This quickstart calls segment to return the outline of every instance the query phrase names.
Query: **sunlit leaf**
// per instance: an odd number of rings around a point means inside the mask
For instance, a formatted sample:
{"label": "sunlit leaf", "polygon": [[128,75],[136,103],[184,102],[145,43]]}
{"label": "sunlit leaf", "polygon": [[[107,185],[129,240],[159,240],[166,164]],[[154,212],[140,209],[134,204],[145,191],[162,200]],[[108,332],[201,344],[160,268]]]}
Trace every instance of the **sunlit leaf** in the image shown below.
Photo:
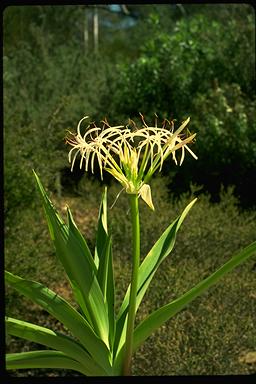
{"label": "sunlit leaf", "polygon": [[7,316],[5,320],[6,328],[6,333],[10,335],[18,337],[40,344],[62,352],[68,356],[81,363],[85,370],[87,375],[106,375],[106,372],[99,366],[79,343],[70,337],[63,334],[41,326],[27,322],[11,318]]}
{"label": "sunlit leaf", "polygon": [[65,369],[69,369],[74,370],[86,375],[86,371],[80,363],[67,356],[62,352],[58,351],[46,350],[39,350],[41,351],[36,351],[16,353],[6,354],[6,370],[15,369],[19,369],[42,368],[49,368],[53,369],[56,368]]}
{"label": "sunlit leaf", "polygon": [[[139,268],[138,283],[137,293],[136,310],[137,310],[155,273],[162,262],[170,253],[175,245],[176,235],[182,223],[187,215],[189,211],[195,203],[197,199],[195,199],[190,203],[189,203],[180,216],[172,223],[168,227],[157,241],[144,259]],[[117,317],[116,336],[116,343],[117,355],[119,350],[120,350],[125,340],[125,334],[123,330],[125,320],[127,315],[128,309],[130,290],[130,286],[129,286],[126,293]]]}
{"label": "sunlit leaf", "polygon": [[256,242],[251,243],[251,244],[235,255],[227,262],[207,278],[203,280],[187,292],[177,299],[153,312],[144,320],[138,325],[134,332],[134,351],[158,328],[168,320],[180,311],[192,301],[207,290],[209,288],[215,284],[224,276],[231,271],[237,266],[256,253]]}
{"label": "sunlit leaf", "polygon": [[40,283],[33,281],[24,279],[9,272],[5,271],[5,281],[20,293],[27,297],[40,306],[62,323],[79,341],[97,363],[101,365],[106,371],[111,372],[111,369],[109,361],[109,352],[105,344],[96,334],[84,317],[73,308],[67,301],[57,294]]}
{"label": "sunlit leaf", "polygon": [[70,210],[68,213],[69,226],[67,226],[56,212],[43,187],[36,173],[34,172],[37,184],[43,203],[50,232],[53,241],[56,249],[56,253],[66,272],[76,296],[79,300],[82,308],[88,320],[102,340],[109,346],[108,336],[109,334],[109,326],[107,309],[104,300],[101,289],[98,282],[93,265],[94,261],[88,249],[84,244],[74,222]]}

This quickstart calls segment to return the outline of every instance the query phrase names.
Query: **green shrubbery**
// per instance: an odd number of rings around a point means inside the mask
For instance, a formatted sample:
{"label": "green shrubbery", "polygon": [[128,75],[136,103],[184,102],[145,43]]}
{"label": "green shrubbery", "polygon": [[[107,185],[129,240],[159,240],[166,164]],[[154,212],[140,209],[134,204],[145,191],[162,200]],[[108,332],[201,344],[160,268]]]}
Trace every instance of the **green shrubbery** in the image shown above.
{"label": "green shrubbery", "polygon": [[[69,45],[51,48],[50,43],[45,41],[44,50],[35,51],[32,44],[22,42],[15,53],[4,57],[4,100],[5,108],[4,131],[4,160],[5,176],[4,180],[5,194],[5,213],[8,220],[15,214],[16,208],[28,207],[35,203],[34,197],[35,191],[31,176],[33,167],[45,178],[46,184],[54,191],[60,191],[62,187],[60,183],[60,171],[70,166],[67,161],[67,150],[65,144],[65,137],[68,130],[74,131],[79,119],[86,114],[93,116],[100,115],[103,119],[102,105],[105,105],[104,96],[107,92],[107,76],[112,64],[102,63],[96,55],[94,62],[77,48],[77,53],[74,58],[74,47]],[[99,88],[100,94],[94,91]],[[41,39],[40,31],[36,31]],[[36,76],[32,75],[36,70]]]}
{"label": "green shrubbery", "polygon": [[[34,50],[32,44],[21,44],[15,54],[4,57],[4,92],[5,114],[4,125],[5,147],[5,189],[6,193],[5,204],[6,213],[18,206],[29,206],[34,199],[34,185],[31,177],[33,168],[40,172],[52,190],[56,190],[57,175],[60,170],[68,166],[67,159],[67,152],[64,139],[68,130],[74,130],[79,119],[86,114],[93,116],[99,113],[102,117],[100,105],[101,101],[101,95],[97,93],[95,89],[106,92],[106,75],[108,68],[107,63],[102,63],[96,57],[97,65],[96,70],[93,61],[78,50],[74,56],[74,47],[69,45],[51,48],[49,42],[44,41],[43,49]],[[38,38],[43,39],[40,32],[36,31]]]}
{"label": "green shrubbery", "polygon": [[[187,169],[172,179],[172,187],[176,187],[178,192],[187,190],[190,181],[203,185],[214,195],[219,194],[221,184],[237,186],[235,191],[245,205],[255,204],[256,182],[252,175],[256,165],[255,135],[256,130],[254,117],[255,113],[255,66],[254,40],[252,34],[255,26],[251,7],[233,8],[233,17],[224,21],[220,15],[213,19],[211,13],[194,15],[177,21],[170,32],[163,31],[161,21],[157,16],[150,19],[152,26],[151,36],[142,48],[141,54],[135,62],[119,65],[120,77],[113,103],[113,110],[122,115],[137,116],[141,111],[151,121],[155,111],[159,116],[172,117],[179,121],[191,115],[190,129],[197,134],[195,150],[199,158],[197,164],[187,161]],[[173,177],[166,168],[166,173]]]}
{"label": "green shrubbery", "polygon": [[[252,10],[249,6],[236,9],[233,18],[223,21],[220,17],[213,20],[210,12],[204,15],[199,13],[187,18],[183,18],[172,24],[171,30],[167,34],[157,16],[149,18],[150,37],[141,49],[141,54],[135,62],[126,64],[120,63],[120,82],[115,95],[116,109],[127,115],[136,114],[141,111],[151,118],[153,112],[160,112],[181,119],[191,111],[191,104],[197,93],[205,93],[215,86],[216,78],[220,86],[224,83],[233,84],[239,84],[243,93],[250,97],[254,97],[254,68],[255,58],[253,50],[254,39],[253,41],[254,22]],[[241,10],[245,13],[246,23],[240,17]]]}
{"label": "green shrubbery", "polygon": [[[255,61],[253,32],[255,28],[252,9],[246,5],[232,5],[232,17],[224,18],[228,11],[223,5],[220,12],[214,8],[188,6],[185,16],[163,25],[163,12],[158,15],[154,7],[143,27],[148,34],[148,40],[142,39],[142,46],[137,47],[138,57],[129,59],[129,55],[115,63],[116,53],[109,52],[103,42],[104,59],[92,52],[88,55],[84,48],[81,20],[84,16],[82,8],[68,7],[59,12],[57,7],[28,7],[26,12],[18,7],[5,12],[4,75],[4,92],[5,188],[6,194],[5,203],[6,213],[21,204],[28,206],[34,199],[34,187],[31,183],[31,169],[35,168],[45,179],[46,184],[53,190],[60,188],[60,171],[68,165],[64,140],[67,129],[74,130],[80,118],[86,114],[99,121],[107,116],[111,123],[125,124],[129,117],[136,118],[141,111],[148,121],[153,121],[155,112],[161,117],[172,117],[180,121],[190,114],[191,118],[190,130],[198,133],[196,147],[199,158],[197,164],[188,161],[184,169],[175,176],[176,172],[169,172],[169,167],[164,170],[178,193],[187,189],[191,180],[202,185],[213,194],[218,194],[221,184],[236,186],[235,192],[242,197],[244,205],[255,205],[255,179],[251,175],[256,163],[255,143],[255,76],[254,65]],[[58,23],[65,23],[75,19],[76,32],[58,33]],[[10,32],[10,17],[18,18],[14,29]]]}
{"label": "green shrubbery", "polygon": [[194,130],[198,132],[195,150],[198,155],[198,160],[193,171],[192,164],[187,164],[188,168],[184,171],[187,177],[192,173],[192,180],[199,184],[203,184],[213,193],[219,192],[221,183],[226,186],[230,185],[234,185],[236,195],[240,196],[240,203],[246,206],[255,204],[255,179],[253,175],[256,165],[256,126],[254,117],[256,106],[255,100],[249,99],[241,90],[240,86],[234,83],[230,84],[224,83],[221,87],[217,85],[215,89],[210,89],[206,94],[198,93],[192,103],[194,111],[195,118],[191,125]]}

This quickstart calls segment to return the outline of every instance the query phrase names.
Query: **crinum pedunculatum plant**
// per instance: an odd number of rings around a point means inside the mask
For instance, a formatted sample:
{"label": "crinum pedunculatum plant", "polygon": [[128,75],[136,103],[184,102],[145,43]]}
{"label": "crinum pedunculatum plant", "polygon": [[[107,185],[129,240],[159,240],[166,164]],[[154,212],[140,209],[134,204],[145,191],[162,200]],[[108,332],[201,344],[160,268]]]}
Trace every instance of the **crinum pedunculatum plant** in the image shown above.
{"label": "crinum pedunculatum plant", "polygon": [[[79,309],[76,309],[60,296],[40,283],[22,278],[6,271],[5,274],[6,282],[36,303],[62,323],[72,336],[66,335],[48,328],[6,316],[6,331],[9,335],[20,337],[43,345],[51,349],[28,352],[6,354],[6,369],[39,368],[61,368],[72,369],[88,376],[108,376],[131,375],[131,360],[135,351],[154,331],[218,281],[223,276],[255,253],[256,249],[255,241],[236,254],[217,270],[178,298],[153,311],[135,327],[135,316],[141,302],[158,267],[173,249],[179,228],[197,199],[190,202],[181,214],[166,229],[141,262],[140,257],[140,225],[138,200],[140,196],[150,208],[154,210],[149,181],[156,171],[161,171],[164,161],[171,156],[174,163],[182,165],[187,150],[196,160],[197,158],[188,145],[193,142],[195,134],[189,135],[184,134],[184,129],[190,121],[188,117],[175,132],[173,121],[164,120],[160,128],[156,117],[155,126],[148,126],[141,114],[141,122],[138,127],[131,119],[128,125],[112,126],[104,119],[102,128],[91,122],[82,136],[81,131],[81,123],[89,117],[86,116],[79,121],[76,134],[68,132],[67,143],[72,146],[68,155],[72,171],[76,159],[80,157],[80,168],[94,172],[94,164],[98,163],[101,179],[107,171],[118,181],[129,196],[131,210],[132,232],[131,258],[132,262],[132,277],[120,307],[116,309],[111,235],[108,228],[107,187],[103,192],[99,212],[95,248],[91,250],[75,223],[70,210],[67,207],[67,225],[61,218],[54,208],[43,187],[38,176],[34,173],[37,185],[43,204],[51,237],[56,249],[56,255],[64,267]],[[178,162],[176,156],[177,150],[182,151]]]}

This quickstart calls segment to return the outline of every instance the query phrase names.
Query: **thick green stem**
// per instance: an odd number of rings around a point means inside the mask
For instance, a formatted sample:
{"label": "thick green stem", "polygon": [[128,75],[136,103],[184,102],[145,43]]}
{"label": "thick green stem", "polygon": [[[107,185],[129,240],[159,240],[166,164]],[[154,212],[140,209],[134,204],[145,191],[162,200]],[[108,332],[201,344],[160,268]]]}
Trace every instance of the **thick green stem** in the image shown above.
{"label": "thick green stem", "polygon": [[127,326],[125,346],[125,351],[123,369],[123,375],[127,376],[131,375],[131,365],[133,345],[133,340],[134,326],[136,311],[136,302],[138,279],[138,273],[140,262],[140,230],[139,217],[138,198],[138,194],[131,194],[130,197],[131,208],[132,226],[132,240],[133,246],[132,269],[132,274],[130,295],[129,302],[129,306]]}

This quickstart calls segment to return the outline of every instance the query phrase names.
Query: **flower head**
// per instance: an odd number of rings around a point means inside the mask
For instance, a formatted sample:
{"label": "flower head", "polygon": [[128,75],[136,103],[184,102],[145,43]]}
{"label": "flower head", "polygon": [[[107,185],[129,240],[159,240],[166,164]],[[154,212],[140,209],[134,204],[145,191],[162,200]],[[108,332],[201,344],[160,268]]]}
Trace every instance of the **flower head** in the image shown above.
{"label": "flower head", "polygon": [[103,125],[101,129],[93,123],[89,123],[85,133],[82,137],[80,129],[81,124],[88,116],[83,117],[79,122],[77,128],[77,134],[70,133],[66,140],[67,143],[73,147],[69,152],[69,162],[71,162],[71,170],[73,170],[74,165],[77,155],[80,154],[80,169],[84,161],[86,171],[90,168],[94,173],[94,163],[96,158],[100,169],[101,178],[103,178],[103,169],[113,175],[121,184],[128,194],[137,194],[153,209],[150,186],[147,184],[155,172],[161,170],[163,163],[171,153],[175,163],[178,164],[176,157],[176,151],[181,148],[180,166],[184,160],[185,154],[185,149],[196,159],[198,158],[186,144],[192,142],[196,134],[191,135],[187,137],[181,133],[187,125],[190,119],[186,119],[176,131],[174,131],[174,122],[165,119],[161,127],[158,127],[156,118],[155,126],[148,126],[146,123],[142,114],[141,115],[142,126],[138,127],[134,121],[130,120],[127,126],[122,125],[111,127],[106,120],[102,121]]}

